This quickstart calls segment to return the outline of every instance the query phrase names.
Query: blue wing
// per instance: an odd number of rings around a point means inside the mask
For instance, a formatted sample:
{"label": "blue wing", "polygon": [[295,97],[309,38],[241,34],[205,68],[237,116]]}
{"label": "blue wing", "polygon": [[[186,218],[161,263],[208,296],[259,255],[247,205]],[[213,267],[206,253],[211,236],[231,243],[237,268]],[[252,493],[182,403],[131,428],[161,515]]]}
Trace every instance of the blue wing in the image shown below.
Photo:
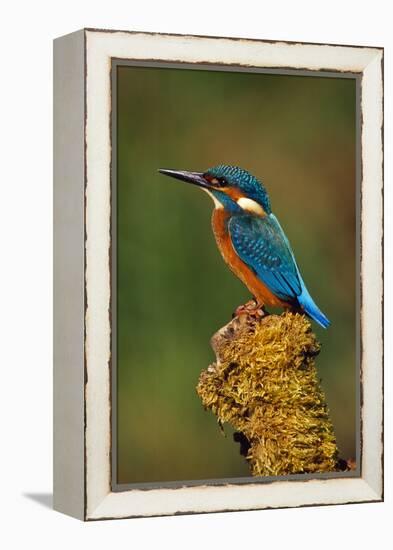
{"label": "blue wing", "polygon": [[265,285],[276,295],[283,300],[290,302],[297,299],[302,290],[297,268],[287,240],[274,216],[257,217],[249,215],[231,217],[228,227],[231,239],[236,252],[247,265],[252,268]]}
{"label": "blue wing", "polygon": [[228,229],[234,248],[239,257],[254,271],[261,280],[276,296],[285,301],[299,305],[315,320],[322,326],[326,327],[330,324],[328,320],[315,304],[307,290],[302,279],[289,243],[279,223],[273,214],[262,217],[248,215],[234,216],[229,220]]}

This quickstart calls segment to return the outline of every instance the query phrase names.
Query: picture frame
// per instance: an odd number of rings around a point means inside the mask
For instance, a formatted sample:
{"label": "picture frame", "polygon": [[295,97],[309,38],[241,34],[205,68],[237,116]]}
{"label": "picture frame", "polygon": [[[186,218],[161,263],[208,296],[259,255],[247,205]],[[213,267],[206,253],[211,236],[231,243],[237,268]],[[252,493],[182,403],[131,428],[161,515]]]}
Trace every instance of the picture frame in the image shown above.
{"label": "picture frame", "polygon": [[[84,29],[54,40],[54,473],[54,509],[82,520],[92,520],[322,505],[382,501],[383,494],[383,48],[209,37]],[[164,484],[113,490],[113,360],[113,313],[116,282],[114,275],[113,254],[116,244],[113,217],[116,201],[113,172],[114,70],[125,60],[143,66],[213,68],[225,71],[253,71],[278,74],[351,75],[359,84],[359,274],[360,295],[358,332],[360,336],[359,421],[359,464],[354,476],[290,476],[278,479]]]}

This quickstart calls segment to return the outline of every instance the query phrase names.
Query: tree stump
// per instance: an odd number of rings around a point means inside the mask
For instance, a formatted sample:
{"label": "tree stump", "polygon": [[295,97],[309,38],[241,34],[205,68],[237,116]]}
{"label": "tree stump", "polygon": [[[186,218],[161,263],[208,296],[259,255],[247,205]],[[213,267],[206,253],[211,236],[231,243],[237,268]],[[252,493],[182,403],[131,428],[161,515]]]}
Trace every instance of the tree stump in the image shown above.
{"label": "tree stump", "polygon": [[315,365],[315,360],[320,351],[320,345],[312,331],[310,322],[303,314],[286,312],[281,315],[266,315],[262,317],[245,313],[237,316],[212,337],[211,344],[216,356],[216,361],[201,373],[197,387],[197,392],[205,408],[213,412],[220,423],[230,423],[235,430],[234,439],[240,443],[240,452],[245,456],[253,476],[267,476],[309,473],[330,472],[349,468],[345,461],[339,461],[335,435]]}

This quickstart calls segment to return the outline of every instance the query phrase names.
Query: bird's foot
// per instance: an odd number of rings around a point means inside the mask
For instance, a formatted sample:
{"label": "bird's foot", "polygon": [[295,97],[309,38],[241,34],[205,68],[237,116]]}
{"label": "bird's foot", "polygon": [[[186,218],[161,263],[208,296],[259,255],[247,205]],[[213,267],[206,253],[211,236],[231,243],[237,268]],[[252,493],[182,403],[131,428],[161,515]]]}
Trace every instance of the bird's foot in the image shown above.
{"label": "bird's foot", "polygon": [[237,307],[234,313],[234,317],[238,317],[242,315],[245,315],[257,318],[261,318],[265,316],[266,312],[263,305],[259,304],[256,300],[253,299],[242,305]]}

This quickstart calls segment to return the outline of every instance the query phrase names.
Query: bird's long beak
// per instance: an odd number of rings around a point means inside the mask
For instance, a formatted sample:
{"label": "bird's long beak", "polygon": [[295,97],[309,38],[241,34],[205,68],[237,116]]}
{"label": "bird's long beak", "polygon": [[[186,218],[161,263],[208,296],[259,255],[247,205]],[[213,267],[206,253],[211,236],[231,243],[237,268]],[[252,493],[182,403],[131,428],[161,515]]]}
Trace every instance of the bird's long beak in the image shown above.
{"label": "bird's long beak", "polygon": [[168,169],[160,169],[158,170],[161,174],[175,178],[204,188],[210,189],[211,186],[208,180],[204,178],[203,173],[187,171],[180,171]]}

